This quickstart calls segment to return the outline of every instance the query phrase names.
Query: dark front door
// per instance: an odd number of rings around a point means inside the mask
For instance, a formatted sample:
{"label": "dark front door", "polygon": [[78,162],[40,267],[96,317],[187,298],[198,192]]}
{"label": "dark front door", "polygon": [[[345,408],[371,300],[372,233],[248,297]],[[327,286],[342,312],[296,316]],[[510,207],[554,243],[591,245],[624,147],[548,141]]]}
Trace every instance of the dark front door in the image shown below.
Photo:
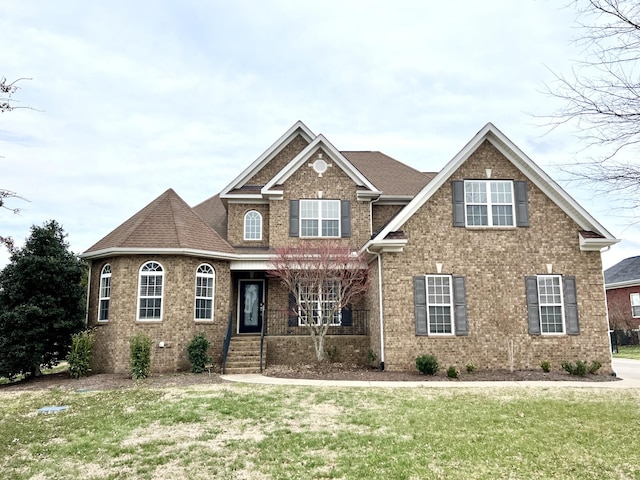
{"label": "dark front door", "polygon": [[262,326],[262,319],[264,300],[263,296],[264,292],[264,280],[240,280],[239,289],[239,308],[238,333],[260,333]]}

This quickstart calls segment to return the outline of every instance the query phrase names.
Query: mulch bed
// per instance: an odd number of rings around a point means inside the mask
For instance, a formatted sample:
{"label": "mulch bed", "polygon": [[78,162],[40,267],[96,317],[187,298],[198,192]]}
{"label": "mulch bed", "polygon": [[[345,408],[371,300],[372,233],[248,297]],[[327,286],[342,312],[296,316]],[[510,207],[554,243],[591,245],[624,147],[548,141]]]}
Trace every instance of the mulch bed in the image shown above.
{"label": "mulch bed", "polygon": [[[593,382],[616,381],[615,377],[608,375],[588,375],[584,377],[572,376],[563,371],[553,371],[546,373],[541,370],[512,371],[504,370],[478,370],[471,373],[461,372],[458,379],[448,378],[445,371],[440,371],[435,376],[422,375],[418,371],[394,372],[338,363],[325,363],[327,364],[290,366],[281,365],[268,367],[263,374],[267,376],[284,378],[337,380],[384,381],[460,382],[465,381],[570,381]],[[195,374],[189,373],[163,374],[152,374],[149,378],[137,381],[125,374],[94,374],[78,379],[72,379],[66,371],[27,379],[0,386],[0,392],[49,390],[56,389],[77,391],[126,389],[141,386],[156,388],[185,386],[203,384],[215,384],[225,382],[218,374],[212,373]]]}

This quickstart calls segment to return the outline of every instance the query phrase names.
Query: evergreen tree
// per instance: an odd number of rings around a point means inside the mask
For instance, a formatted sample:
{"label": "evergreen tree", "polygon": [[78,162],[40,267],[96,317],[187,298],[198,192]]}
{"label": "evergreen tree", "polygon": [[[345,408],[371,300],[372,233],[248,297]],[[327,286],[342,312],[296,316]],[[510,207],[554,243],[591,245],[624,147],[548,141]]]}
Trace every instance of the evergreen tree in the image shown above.
{"label": "evergreen tree", "polygon": [[21,373],[35,375],[39,374],[40,367],[53,367],[66,357],[71,344],[71,336],[84,328],[85,309],[84,302],[85,294],[82,284],[84,273],[84,265],[69,249],[64,231],[56,221],[52,220],[40,227],[33,226],[23,248],[14,250],[9,263],[0,274],[0,375],[11,378]]}

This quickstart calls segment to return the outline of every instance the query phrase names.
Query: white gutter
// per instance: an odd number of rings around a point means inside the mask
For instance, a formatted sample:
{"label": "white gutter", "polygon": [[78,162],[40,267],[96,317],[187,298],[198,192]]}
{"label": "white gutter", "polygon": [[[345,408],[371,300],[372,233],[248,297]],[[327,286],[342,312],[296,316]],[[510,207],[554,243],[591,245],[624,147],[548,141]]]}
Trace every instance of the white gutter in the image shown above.
{"label": "white gutter", "polygon": [[367,253],[371,254],[376,255],[378,263],[378,287],[379,303],[380,337],[380,370],[384,371],[385,356],[384,333],[384,316],[383,312],[382,281],[382,271],[381,256],[379,252],[374,252],[370,251],[367,246]]}

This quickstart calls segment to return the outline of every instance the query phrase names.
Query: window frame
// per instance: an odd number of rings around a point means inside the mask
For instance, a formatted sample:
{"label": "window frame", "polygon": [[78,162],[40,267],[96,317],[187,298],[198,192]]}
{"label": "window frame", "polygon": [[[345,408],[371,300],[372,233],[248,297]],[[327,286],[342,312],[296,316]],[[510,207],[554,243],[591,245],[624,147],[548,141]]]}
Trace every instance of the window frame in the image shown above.
{"label": "window frame", "polygon": [[[536,278],[537,285],[538,305],[540,332],[541,335],[567,335],[567,330],[565,310],[564,284],[562,275],[546,274],[548,275],[537,275]],[[550,332],[544,330],[543,317],[543,307],[560,308],[561,325],[562,331],[556,331]],[[558,293],[547,294],[542,291],[540,280],[546,280],[548,279],[557,280]],[[546,297],[558,295],[560,302],[547,302],[543,303],[543,294]]]}
{"label": "window frame", "polygon": [[[470,179],[464,181],[463,191],[465,227],[472,228],[517,228],[517,224],[516,211],[517,207],[514,181],[506,179]],[[487,224],[470,224],[468,206],[485,206],[486,210]],[[492,185],[496,184],[509,185],[511,202],[492,201]],[[507,207],[508,205],[511,209],[511,224],[494,224],[494,220],[493,207]],[[485,191],[486,201],[468,201],[468,188],[473,184],[485,184]],[[472,196],[474,192],[469,192]],[[499,194],[504,192],[496,192]]]}
{"label": "window frame", "polygon": [[[318,293],[314,295],[313,303],[316,303],[315,311],[319,312],[323,312],[323,306],[327,304],[341,303],[340,294],[340,282],[337,280],[325,280],[321,285],[317,284],[311,285],[317,288]],[[308,288],[302,283],[297,286],[297,301],[299,306],[298,319],[298,326],[305,326],[308,324],[302,319],[307,317],[302,308],[302,303],[308,303],[308,299],[303,299],[301,295],[303,288]],[[337,299],[326,299],[326,296],[323,296],[324,288],[327,284],[332,284],[335,288],[337,292]],[[342,310],[340,307],[334,314],[332,321],[328,326],[342,326]],[[317,322],[315,323],[307,323],[311,325],[321,325]]]}
{"label": "window frame", "polygon": [[[215,315],[215,269],[211,264],[203,263],[197,267],[196,272],[194,296],[194,321],[199,322],[213,322]],[[206,310],[207,308],[198,307],[198,301],[210,302],[210,317],[198,317],[198,312],[201,310]],[[207,289],[211,288],[211,296],[202,295],[198,295],[200,289]],[[211,285],[204,286],[198,283],[201,279],[211,280]],[[204,272],[205,267],[206,268],[210,269],[210,272]]]}
{"label": "window frame", "polygon": [[[97,322],[102,323],[106,323],[109,321],[110,305],[110,296],[111,286],[112,270],[111,265],[108,263],[101,268],[99,287],[98,312]],[[103,312],[106,312],[105,318],[103,318]],[[106,308],[103,307],[106,301]]]}
{"label": "window frame", "polygon": [[[262,241],[263,219],[262,214],[256,210],[250,210],[245,213],[243,223],[244,227],[243,232],[243,241]],[[249,214],[255,214],[258,216],[253,221],[251,225],[252,229],[248,224],[249,220]],[[257,233],[257,237],[255,238],[248,235],[250,233]]]}
{"label": "window frame", "polygon": [[[631,308],[632,318],[640,318],[640,293],[631,293],[630,296],[630,304]],[[634,297],[637,300],[634,304]]]}
{"label": "window frame", "polygon": [[[299,199],[299,238],[341,238],[342,234],[342,221],[341,212],[342,210],[341,201],[337,199]],[[337,231],[336,235],[323,235],[323,221],[335,221],[337,225]],[[303,228],[303,222],[316,221],[318,235],[309,235],[305,234],[305,228]],[[305,209],[303,205],[313,203],[317,204],[317,216],[304,216],[303,213]],[[324,218],[324,212],[327,211],[330,204],[336,206],[335,211],[336,212],[335,216]]]}
{"label": "window frame", "polygon": [[[163,320],[164,298],[165,287],[164,282],[164,267],[158,262],[153,259],[142,264],[139,270],[138,281],[137,300],[137,321],[144,322],[160,322]],[[159,317],[146,317],[141,316],[142,301],[151,299],[159,300],[159,307],[150,307],[146,306],[144,310],[154,310],[159,309],[160,312]],[[146,285],[144,285],[147,289],[152,288],[156,289],[160,288],[160,295],[143,295],[143,277],[149,278],[154,277],[154,285],[149,285],[148,280]],[[155,265],[156,270],[145,270],[145,267]],[[161,279],[159,285],[155,283],[158,277]]]}
{"label": "window frame", "polygon": [[[452,275],[432,274],[427,274],[425,277],[425,293],[426,301],[427,323],[427,335],[432,336],[455,336],[455,306],[453,284],[453,279]],[[450,332],[444,332],[432,331],[432,318],[431,307],[449,308],[449,316]],[[448,303],[440,302],[431,302],[429,288],[430,284],[430,280],[435,280],[437,279],[447,279],[448,283],[448,293],[449,301]]]}

